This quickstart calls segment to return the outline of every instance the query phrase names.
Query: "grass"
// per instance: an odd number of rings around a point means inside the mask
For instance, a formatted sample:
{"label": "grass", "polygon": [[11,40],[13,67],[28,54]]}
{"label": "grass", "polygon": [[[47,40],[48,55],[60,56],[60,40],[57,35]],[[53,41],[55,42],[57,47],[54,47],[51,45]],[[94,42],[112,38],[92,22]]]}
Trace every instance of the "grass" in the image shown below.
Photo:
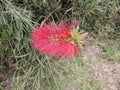
{"label": "grass", "polygon": [[[103,50],[102,54],[103,58],[107,60],[118,61],[120,60],[119,43],[119,39],[120,35],[119,31],[120,27],[119,24],[120,22],[119,17],[119,13],[120,2],[117,0],[99,1],[101,0],[86,0],[88,1],[80,0],[52,0],[48,1],[48,0],[1,0],[0,3],[0,72],[5,73],[5,77],[9,77],[11,84],[5,84],[2,79],[0,87],[1,90],[7,89],[14,90],[70,90],[74,89],[81,90],[102,90],[100,83],[96,80],[94,80],[94,73],[90,72],[86,62],[84,62],[84,58],[77,58],[74,60],[66,60],[62,59],[58,60],[46,56],[36,51],[31,45],[30,41],[32,32],[34,28],[45,23],[65,21],[69,21],[73,18],[81,23],[80,28],[82,30],[88,31],[94,37],[99,39],[98,41],[100,46]],[[88,62],[91,58],[87,58]],[[83,55],[87,57],[87,54]]]}
{"label": "grass", "polygon": [[104,50],[103,57],[108,60],[113,61],[120,61],[120,49],[119,44],[120,46],[119,40],[106,40],[107,42],[106,43],[102,43],[101,46],[103,49]]}

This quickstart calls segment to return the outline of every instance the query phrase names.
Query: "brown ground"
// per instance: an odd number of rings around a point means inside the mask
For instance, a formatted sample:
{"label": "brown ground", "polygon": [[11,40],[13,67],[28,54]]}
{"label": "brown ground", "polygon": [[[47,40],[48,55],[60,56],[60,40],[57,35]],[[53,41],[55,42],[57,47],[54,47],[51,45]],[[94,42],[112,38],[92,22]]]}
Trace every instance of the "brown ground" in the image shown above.
{"label": "brown ground", "polygon": [[98,62],[94,65],[91,66],[91,68],[93,72],[95,75],[95,79],[99,81],[101,83],[103,90],[120,90],[120,63],[107,61],[102,61]]}
{"label": "brown ground", "polygon": [[9,90],[10,89],[12,85],[12,81],[11,76],[10,76],[6,73],[0,72],[0,87],[1,85],[0,90]]}
{"label": "brown ground", "polygon": [[91,45],[93,46],[86,47],[85,51],[83,53],[86,55],[83,55],[83,57],[85,61],[86,65],[87,63],[89,67],[91,72],[94,73],[95,76],[94,79],[99,81],[101,83],[102,87],[103,90],[120,90],[120,62],[115,62],[102,59],[102,54],[101,56],[102,50],[96,45]]}

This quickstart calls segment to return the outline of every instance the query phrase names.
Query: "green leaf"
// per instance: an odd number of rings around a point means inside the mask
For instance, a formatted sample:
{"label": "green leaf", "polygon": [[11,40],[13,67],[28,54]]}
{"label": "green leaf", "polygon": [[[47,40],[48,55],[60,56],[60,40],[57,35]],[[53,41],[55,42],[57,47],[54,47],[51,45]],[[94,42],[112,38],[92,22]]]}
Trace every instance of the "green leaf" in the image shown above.
{"label": "green leaf", "polygon": [[78,34],[78,32],[79,31],[75,30],[72,32],[72,36],[73,40],[75,40]]}
{"label": "green leaf", "polygon": [[78,40],[80,41],[85,38],[88,34],[86,31],[85,33],[81,34],[78,36]]}
{"label": "green leaf", "polygon": [[0,25],[1,38],[5,38],[8,37],[8,33],[4,26],[1,24]]}
{"label": "green leaf", "polygon": [[82,44],[79,42],[78,44],[80,48],[83,48]]}

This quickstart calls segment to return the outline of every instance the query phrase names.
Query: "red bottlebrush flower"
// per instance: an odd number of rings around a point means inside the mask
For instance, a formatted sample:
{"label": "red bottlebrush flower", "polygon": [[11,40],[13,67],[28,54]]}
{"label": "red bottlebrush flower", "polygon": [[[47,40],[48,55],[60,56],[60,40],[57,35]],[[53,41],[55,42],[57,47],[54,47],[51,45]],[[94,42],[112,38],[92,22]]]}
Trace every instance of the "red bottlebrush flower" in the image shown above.
{"label": "red bottlebrush flower", "polygon": [[70,28],[66,23],[62,24],[45,24],[42,26],[35,29],[32,34],[32,44],[38,51],[42,52],[47,55],[55,57],[70,58],[77,56],[81,55],[80,54],[80,47],[82,47],[81,42],[83,38],[88,34],[86,33],[82,33],[82,34],[78,32],[78,29],[76,23],[74,22],[71,26]]}

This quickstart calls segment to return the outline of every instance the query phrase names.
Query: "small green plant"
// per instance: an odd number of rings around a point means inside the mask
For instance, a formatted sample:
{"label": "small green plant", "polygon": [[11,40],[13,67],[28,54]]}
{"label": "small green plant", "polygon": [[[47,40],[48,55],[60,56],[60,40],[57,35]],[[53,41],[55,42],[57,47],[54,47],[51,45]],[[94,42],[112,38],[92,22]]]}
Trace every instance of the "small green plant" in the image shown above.
{"label": "small green plant", "polygon": [[120,46],[119,40],[116,40],[112,41],[114,40],[109,41],[111,40],[107,41],[103,46],[102,44],[103,50],[103,54],[105,59],[112,61],[120,61],[120,49],[119,44]]}

